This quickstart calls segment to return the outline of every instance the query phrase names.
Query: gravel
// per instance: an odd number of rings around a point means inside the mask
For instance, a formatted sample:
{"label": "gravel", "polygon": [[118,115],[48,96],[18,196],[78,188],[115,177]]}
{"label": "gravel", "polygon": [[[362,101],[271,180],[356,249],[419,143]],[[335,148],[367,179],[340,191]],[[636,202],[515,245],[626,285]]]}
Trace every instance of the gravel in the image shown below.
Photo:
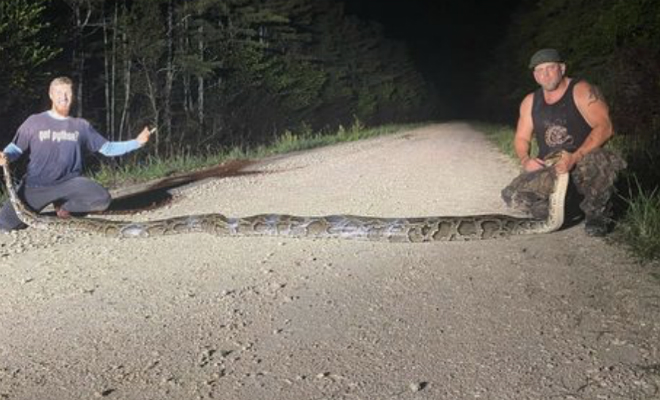
{"label": "gravel", "polygon": [[[580,225],[551,234],[462,243],[404,244],[305,239],[216,237],[202,234],[123,240],[80,234],[65,235],[29,229],[0,237],[0,399],[283,399],[660,399],[660,306],[656,264],[641,264],[607,240],[588,238]],[[129,217],[142,220],[217,211],[230,216],[275,213],[303,215],[348,214],[388,216],[460,215],[508,212],[498,193],[517,173],[516,167],[466,123],[428,125],[412,131],[273,158],[249,167],[259,173],[208,181],[178,190],[177,200],[163,208]]]}

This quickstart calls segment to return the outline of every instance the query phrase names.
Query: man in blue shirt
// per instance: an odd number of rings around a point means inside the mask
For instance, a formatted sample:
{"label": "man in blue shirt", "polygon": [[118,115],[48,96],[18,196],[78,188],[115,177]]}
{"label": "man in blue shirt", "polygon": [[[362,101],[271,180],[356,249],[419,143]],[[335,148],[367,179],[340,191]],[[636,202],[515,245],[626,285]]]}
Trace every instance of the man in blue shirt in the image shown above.
{"label": "man in blue shirt", "polygon": [[[58,217],[66,218],[72,213],[85,213],[105,210],[111,202],[110,194],[104,187],[82,175],[84,151],[97,152],[109,157],[122,155],[138,149],[148,142],[152,132],[146,126],[136,139],[122,142],[110,142],[100,134],[84,119],[69,116],[73,100],[73,83],[68,77],[57,77],[50,83],[49,96],[52,103],[51,109],[31,116],[20,126],[14,139],[0,154],[0,166],[17,159],[27,152],[29,156],[27,171],[19,188],[19,195],[30,208],[40,211],[48,205],[54,204]],[[18,218],[10,202],[7,201],[0,210],[0,231],[9,231],[24,226]]]}

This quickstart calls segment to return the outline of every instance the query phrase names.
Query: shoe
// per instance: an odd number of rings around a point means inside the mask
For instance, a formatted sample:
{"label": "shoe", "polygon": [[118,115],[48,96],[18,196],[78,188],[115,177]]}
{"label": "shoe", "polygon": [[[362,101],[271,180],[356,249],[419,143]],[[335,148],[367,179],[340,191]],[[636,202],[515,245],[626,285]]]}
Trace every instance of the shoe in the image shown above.
{"label": "shoe", "polygon": [[55,208],[56,216],[62,219],[66,219],[71,217],[71,213],[68,211],[64,209],[59,206],[56,206]]}
{"label": "shoe", "polygon": [[585,223],[585,231],[588,236],[595,237],[603,237],[607,235],[609,231],[609,225],[608,220],[604,217],[587,217]]}

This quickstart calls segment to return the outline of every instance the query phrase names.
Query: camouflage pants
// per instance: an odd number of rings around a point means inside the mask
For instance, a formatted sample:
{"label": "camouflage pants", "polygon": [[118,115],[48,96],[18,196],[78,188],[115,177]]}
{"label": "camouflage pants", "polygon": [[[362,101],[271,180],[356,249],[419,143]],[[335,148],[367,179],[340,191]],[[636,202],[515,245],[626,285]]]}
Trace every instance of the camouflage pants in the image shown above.
{"label": "camouflage pants", "polygon": [[[571,183],[569,190],[575,189],[581,198],[579,207],[587,218],[598,217],[610,217],[610,199],[614,191],[614,183],[619,172],[626,167],[626,163],[618,154],[606,149],[595,149],[583,157],[570,173]],[[503,199],[507,205],[531,214],[534,218],[545,219],[548,214],[548,198],[552,191],[555,177],[554,168],[547,168],[532,172],[524,172],[513,180],[501,193]]]}

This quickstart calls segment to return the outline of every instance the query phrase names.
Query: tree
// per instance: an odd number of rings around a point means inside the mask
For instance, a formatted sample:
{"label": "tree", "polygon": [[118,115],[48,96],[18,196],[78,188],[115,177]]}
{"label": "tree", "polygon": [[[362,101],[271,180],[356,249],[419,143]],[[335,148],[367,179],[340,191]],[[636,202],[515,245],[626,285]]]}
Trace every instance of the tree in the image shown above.
{"label": "tree", "polygon": [[75,114],[79,117],[83,115],[85,87],[86,87],[85,72],[87,68],[87,61],[89,50],[87,40],[103,23],[99,21],[104,0],[64,0],[71,12],[73,35],[72,63],[73,69],[73,78],[75,82],[76,97],[78,101]]}
{"label": "tree", "polygon": [[[64,53],[60,60],[73,74],[77,84],[79,112],[99,126],[104,120],[106,135],[113,140],[124,140],[146,123],[158,126],[159,130],[151,147],[160,156],[186,151],[204,151],[234,145],[251,146],[271,141],[286,130],[332,128],[353,122],[356,117],[366,122],[386,122],[409,119],[429,97],[426,86],[411,61],[405,46],[384,39],[380,26],[346,17],[342,4],[332,0],[65,0],[53,7],[53,15],[61,15],[69,26],[60,29],[76,40],[64,43]],[[20,24],[38,28],[45,16],[36,14],[33,21]],[[11,0],[26,7],[28,1]],[[63,7],[72,12],[61,13]]]}
{"label": "tree", "polygon": [[539,2],[524,1],[514,18],[508,34],[498,49],[496,60],[483,76],[484,95],[483,104],[498,105],[493,112],[511,115],[512,111],[502,112],[503,107],[514,111],[524,94],[536,87],[526,67],[530,55],[541,47],[557,47],[567,61],[570,75],[585,78],[599,86],[610,104],[614,122],[619,132],[647,134],[660,126],[656,111],[660,105],[660,50],[657,45],[660,41],[660,3],[646,0],[600,0],[593,2],[574,0],[551,0]]}
{"label": "tree", "polygon": [[[21,108],[38,96],[34,89],[43,90],[43,81],[48,78],[44,67],[60,52],[47,37],[46,33],[49,29],[49,25],[42,20],[46,1],[10,0],[0,1],[0,61],[0,113],[7,127],[13,125],[8,123],[10,118],[22,118],[25,113]],[[7,135],[12,134],[10,129],[5,129],[2,134]],[[3,142],[10,137],[3,137]]]}

